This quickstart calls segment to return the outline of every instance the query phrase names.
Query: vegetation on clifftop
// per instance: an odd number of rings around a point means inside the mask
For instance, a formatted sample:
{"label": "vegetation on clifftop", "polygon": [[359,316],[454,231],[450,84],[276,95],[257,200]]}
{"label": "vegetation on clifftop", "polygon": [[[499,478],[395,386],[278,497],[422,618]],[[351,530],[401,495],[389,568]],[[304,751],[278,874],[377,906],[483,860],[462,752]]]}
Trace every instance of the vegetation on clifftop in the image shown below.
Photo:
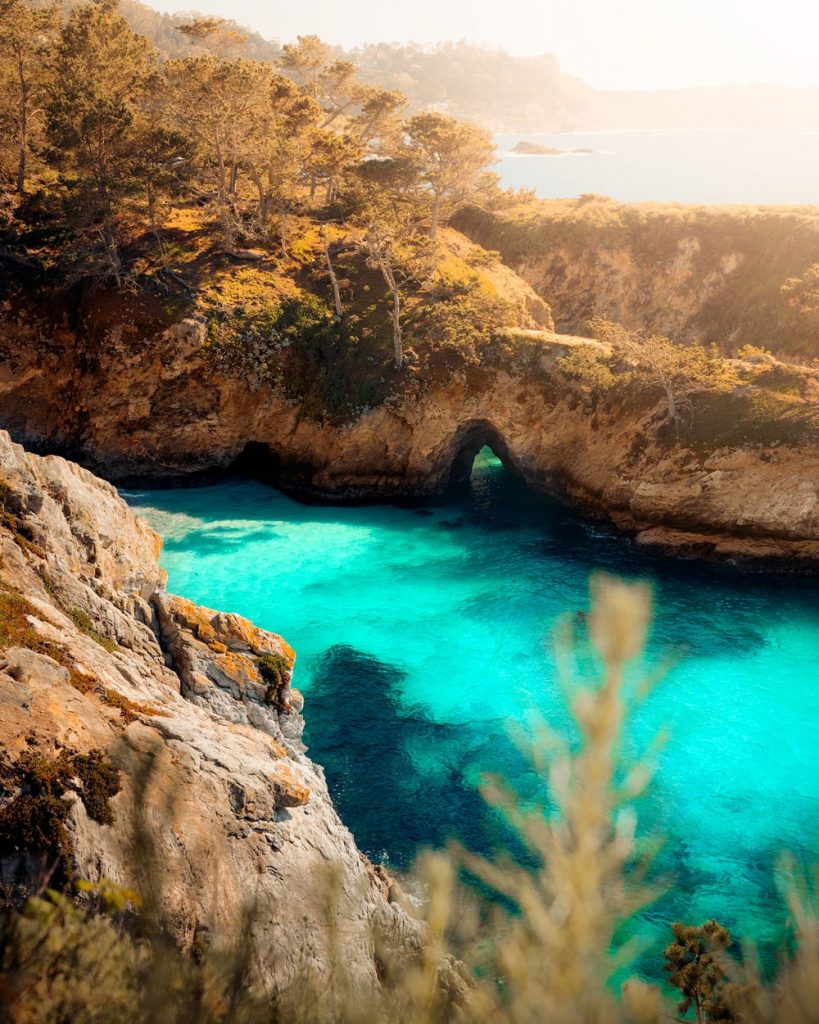
{"label": "vegetation on clifftop", "polygon": [[666,442],[686,444],[705,451],[726,447],[819,444],[819,371],[782,363],[764,350],[745,345],[734,359],[727,359],[713,346],[708,349],[698,344],[680,345],[661,335],[626,330],[623,326],[595,316],[586,326],[599,345],[575,348],[557,362],[570,388],[592,407],[620,405],[640,409],[656,409],[652,425],[653,434]]}
{"label": "vegetation on clifftop", "polygon": [[180,28],[196,45],[187,55],[164,61],[148,41],[130,28],[115,0],[72,5],[65,22],[54,4],[33,8],[27,0],[2,0],[4,26],[0,36],[0,174],[5,222],[0,228],[0,257],[9,316],[41,307],[53,328],[73,324],[81,346],[104,345],[106,333],[116,330],[143,346],[149,336],[186,316],[204,322],[213,369],[279,390],[308,416],[342,423],[427,374],[435,377],[477,363],[498,330],[549,324],[548,308],[498,266],[496,258],[445,229],[446,220],[465,202],[495,195],[494,147],[486,132],[437,113],[408,114],[402,94],[362,82],[355,65],[311,35],[283,48],[275,63],[239,56],[248,38],[226,20],[194,18]]}
{"label": "vegetation on clifftop", "polygon": [[[227,20],[209,18],[180,19],[173,30],[189,42],[168,59],[130,27],[116,0],[71,4],[65,18],[56,5],[3,0],[0,39],[0,179],[4,195],[0,243],[5,323],[33,327],[32,346],[45,363],[59,349],[86,376],[122,338],[138,352],[151,349],[167,328],[185,318],[201,324],[204,370],[273,392],[305,417],[341,426],[380,404],[397,405],[458,378],[476,390],[487,382],[486,368],[515,370],[554,395],[551,289],[556,288],[558,323],[572,334],[586,333],[589,316],[623,321],[625,333],[656,341],[632,346],[628,359],[603,361],[592,352],[574,352],[562,370],[587,398],[638,407],[664,400],[674,429],[666,435],[701,446],[814,442],[816,382],[811,374],[720,363],[697,344],[734,356],[746,345],[813,358],[819,304],[817,211],[628,206],[597,196],[545,203],[499,190],[490,169],[495,150],[486,132],[436,112],[409,113],[401,93],[365,81],[355,64],[313,36],[251,58],[248,36]],[[683,385],[682,409],[650,355],[666,334],[665,361]],[[544,299],[499,262],[495,247],[508,265],[535,279],[541,262],[557,261],[539,286]],[[621,264],[638,300],[615,316],[605,307],[621,292]],[[665,309],[664,279],[674,295],[675,331],[649,329]],[[558,288],[589,258],[587,287]],[[0,362],[14,361],[14,342],[0,337]],[[465,229],[476,242],[468,242],[447,224]]]}
{"label": "vegetation on clifftop", "polygon": [[[559,330],[578,334],[586,320],[595,315],[624,322],[630,329],[661,323],[680,307],[689,307],[674,335],[675,340],[717,344],[725,354],[734,354],[745,344],[765,347],[776,354],[810,360],[819,358],[817,339],[819,295],[819,207],[791,207],[693,206],[649,203],[629,204],[592,194],[564,200],[537,200],[530,196],[509,196],[505,206],[464,208],[455,218],[454,224],[480,245],[499,250],[506,264],[548,289]],[[625,294],[631,299],[631,308],[621,316],[615,306]]]}

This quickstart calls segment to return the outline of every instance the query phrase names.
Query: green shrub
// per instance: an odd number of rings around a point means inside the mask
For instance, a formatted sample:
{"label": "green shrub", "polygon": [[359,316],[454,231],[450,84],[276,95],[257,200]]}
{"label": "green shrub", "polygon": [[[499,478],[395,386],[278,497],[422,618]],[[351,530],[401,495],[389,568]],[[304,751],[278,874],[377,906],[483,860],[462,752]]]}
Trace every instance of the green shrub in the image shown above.
{"label": "green shrub", "polygon": [[475,282],[465,282],[457,285],[450,285],[438,295],[432,295],[432,300],[419,306],[407,319],[406,329],[414,344],[422,344],[432,352],[448,349],[461,363],[476,363],[481,360],[482,350],[489,345],[496,330],[505,325],[515,323],[517,319],[512,306],[503,299],[488,294]]}
{"label": "green shrub", "polygon": [[731,1008],[728,966],[724,953],[731,944],[731,933],[713,919],[698,927],[676,922],[670,926],[675,940],[664,949],[665,966],[671,984],[684,996],[676,1008],[683,1019],[693,1007],[698,1022],[720,1022],[737,1024],[740,1019]]}
{"label": "green shrub", "polygon": [[14,764],[5,767],[0,780],[0,789],[8,798],[0,809],[0,849],[9,852],[26,853],[53,870],[55,884],[63,882],[73,873],[74,859],[73,843],[67,825],[70,806],[63,797],[70,791],[77,792],[91,818],[103,824],[111,824],[114,819],[108,802],[120,789],[120,772],[108,763],[98,750],[84,755],[64,749],[54,758],[30,751],[23,752]]}
{"label": "green shrub", "polygon": [[18,592],[10,590],[0,590],[0,649],[16,646],[36,650],[44,649],[45,643],[30,624],[27,616],[34,616],[37,610]]}
{"label": "green shrub", "polygon": [[779,363],[771,366],[761,368],[752,378],[754,384],[759,387],[784,396],[788,398],[801,398],[805,393],[808,378],[801,367]]}
{"label": "green shrub", "polygon": [[283,696],[290,681],[291,666],[285,657],[277,653],[268,653],[260,656],[258,660],[259,672],[266,685],[265,702],[279,711],[283,706]]}
{"label": "green shrub", "polygon": [[242,379],[254,390],[264,386],[281,390],[286,397],[299,405],[299,414],[305,419],[343,423],[353,419],[367,408],[379,403],[386,393],[383,370],[387,347],[379,360],[373,354],[373,346],[362,344],[363,328],[352,315],[344,326],[319,296],[308,293],[284,300],[280,305],[249,312],[241,307],[215,309],[210,321],[207,354],[219,372]]}
{"label": "green shrub", "polygon": [[[0,808],[0,846],[5,853],[25,853],[53,869],[54,883],[59,885],[71,872],[73,864],[73,843],[66,826],[70,806],[61,797],[69,782],[44,784],[38,782],[35,775],[27,773],[21,768],[23,775],[20,783],[29,788],[30,792],[22,792]],[[7,776],[2,789],[8,780]]]}
{"label": "green shrub", "polygon": [[106,762],[99,750],[93,750],[86,755],[74,754],[72,760],[72,766],[74,773],[80,782],[80,795],[87,812],[92,819],[102,824],[113,824],[113,815],[108,801],[120,791],[121,786],[119,770]]}
{"label": "green shrub", "polygon": [[0,1019],[16,1024],[117,1024],[127,1021],[137,1024],[149,1024],[149,1019],[140,1006],[139,990],[148,959],[145,948],[126,933],[118,922],[107,915],[87,913],[77,907],[70,898],[50,889],[43,896],[29,899],[21,913],[0,923],[0,967],[3,983],[0,987]]}
{"label": "green shrub", "polygon": [[612,388],[616,379],[609,364],[610,360],[605,354],[589,346],[578,346],[557,360],[558,368],[583,391],[589,394],[605,392]]}

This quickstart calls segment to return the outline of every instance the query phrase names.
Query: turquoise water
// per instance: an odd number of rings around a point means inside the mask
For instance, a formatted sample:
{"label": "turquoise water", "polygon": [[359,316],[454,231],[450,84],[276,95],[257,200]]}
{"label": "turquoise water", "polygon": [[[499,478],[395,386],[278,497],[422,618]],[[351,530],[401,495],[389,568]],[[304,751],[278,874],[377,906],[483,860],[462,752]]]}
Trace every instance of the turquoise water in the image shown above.
{"label": "turquoise water", "polygon": [[[582,193],[596,193],[631,202],[646,201],[696,203],[819,204],[819,131],[685,131],[639,131],[501,136],[496,137],[499,161],[494,168],[505,187],[531,189],[544,198],[574,197]],[[555,157],[514,155],[508,151],[522,139],[560,150],[593,149],[594,155],[572,154]]]}
{"label": "turquoise water", "polygon": [[559,614],[587,607],[588,574],[597,568],[654,581],[657,607],[649,657],[671,650],[685,653],[631,725],[625,749],[634,755],[664,725],[672,731],[651,790],[639,809],[644,830],[668,837],[660,865],[675,877],[674,888],[644,916],[658,946],[672,918],[697,923],[715,915],[739,937],[755,940],[769,957],[783,937],[784,913],[773,879],[777,854],[788,849],[808,864],[819,859],[819,587],[804,580],[755,577],[716,568],[647,558],[622,539],[527,490],[484,450],[468,490],[424,507],[334,507],[302,505],[261,484],[233,479],[210,487],[127,495],[165,539],[163,560],[172,590],[214,608],[236,611],[285,636],[298,651],[296,683],[306,694],[307,741],[314,759],[323,764],[340,813],[368,855],[403,868],[423,845],[438,845],[454,834],[473,849],[492,851],[507,838],[474,789],[480,771],[502,771],[528,796],[537,783],[509,737],[509,725],[527,723],[535,710],[560,730],[567,727],[547,638]]}

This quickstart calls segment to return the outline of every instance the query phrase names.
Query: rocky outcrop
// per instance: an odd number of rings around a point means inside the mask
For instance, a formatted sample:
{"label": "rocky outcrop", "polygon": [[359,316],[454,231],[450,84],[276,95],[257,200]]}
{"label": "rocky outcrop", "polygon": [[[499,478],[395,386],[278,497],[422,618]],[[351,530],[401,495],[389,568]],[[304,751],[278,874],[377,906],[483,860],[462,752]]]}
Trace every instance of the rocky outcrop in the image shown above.
{"label": "rocky outcrop", "polygon": [[[80,757],[96,750],[121,773],[121,789],[110,801],[112,824],[95,821],[82,800],[71,794],[67,828],[76,875],[90,880],[105,879],[138,890],[147,884],[148,866],[134,859],[135,822],[146,822],[155,852],[151,878],[159,879],[165,920],[184,949],[205,936],[216,944],[235,938],[249,904],[253,906],[255,966],[262,981],[282,981],[297,970],[325,967],[326,908],[319,882],[331,867],[338,879],[340,938],[354,976],[362,984],[377,983],[370,936],[376,926],[398,947],[410,947],[418,936],[416,923],[388,898],[389,882],[364,859],[333,808],[321,768],[309,761],[301,740],[301,696],[289,687],[294,653],[282,639],[237,616],[213,612],[167,594],[157,559],[159,540],[128,508],[112,486],[60,458],[30,456],[0,431],[0,778],[0,809],[16,796],[9,771],[23,753],[53,760],[61,750]],[[38,883],[36,850],[0,848],[0,884],[6,894]],[[271,688],[264,666],[278,667],[281,686]]]}
{"label": "rocky outcrop", "polygon": [[[0,325],[0,424],[29,449],[67,454],[114,482],[185,479],[237,466],[291,491],[327,501],[424,496],[439,493],[468,470],[477,447],[486,442],[529,483],[636,536],[639,543],[691,555],[752,561],[761,566],[815,566],[819,539],[816,417],[809,423],[819,392],[819,379],[805,370],[794,405],[749,383],[711,401],[699,439],[671,441],[657,429],[662,419],[658,393],[628,394],[628,388],[605,401],[590,401],[560,372],[559,359],[584,340],[552,333],[549,308],[511,272],[492,262],[492,282],[500,295],[513,294],[525,320],[545,329],[502,328],[478,362],[453,348],[396,372],[382,403],[340,426],[315,420],[283,390],[214,363],[205,322],[191,318],[150,330],[129,297],[98,295],[94,308],[71,325],[37,316],[26,306],[9,306]],[[631,284],[583,291],[569,267],[563,296],[618,297],[619,306],[586,309],[623,319],[646,314],[645,326],[658,330],[697,322],[713,279],[702,275],[718,253],[722,277],[738,274],[749,261],[711,246],[723,234],[725,211],[712,212],[716,220],[693,248],[636,208],[589,199],[585,216],[565,210],[566,226],[581,239],[603,233],[610,241],[641,237],[641,272],[624,276]],[[226,684],[216,653],[194,629],[209,667],[177,657],[187,695],[224,711],[240,692],[252,695],[258,685],[238,661],[229,663],[243,678]],[[543,217],[526,228],[510,215],[486,242],[506,247],[508,259],[547,230]],[[731,423],[769,423],[771,403],[802,418],[760,430],[731,429]],[[806,214],[795,251],[808,260],[816,225]],[[648,281],[649,254],[671,253],[663,273]],[[769,222],[759,211],[751,219],[754,231],[790,223],[785,213]],[[240,721],[259,726],[263,712],[252,698]],[[453,259],[471,244],[453,232],[447,243]],[[587,253],[592,283],[608,257]],[[154,611],[171,648],[174,634],[160,608]],[[640,301],[653,305],[666,321],[653,320]],[[575,323],[558,303],[558,323]],[[691,219],[665,212],[675,227]],[[538,285],[551,290],[557,279],[549,276]],[[546,249],[536,259],[558,259]],[[259,656],[244,645],[241,657]]]}
{"label": "rocky outcrop", "polygon": [[582,155],[597,155],[597,151],[587,148],[578,148],[569,150],[552,147],[530,142],[525,140],[518,143],[511,148],[509,152],[516,155],[533,156],[545,156]]}
{"label": "rocky outcrop", "polygon": [[[696,556],[735,559],[775,567],[814,567],[819,559],[819,450],[815,446],[772,443],[725,447],[670,444],[658,438],[653,401],[589,405],[566,386],[554,366],[575,342],[538,334],[529,361],[514,372],[480,366],[450,375],[441,385],[426,381],[345,426],[335,427],[302,418],[299,408],[264,387],[254,391],[240,381],[216,375],[204,356],[202,325],[183,321],[134,353],[132,341],[111,333],[100,357],[84,372],[61,365],[55,355],[41,356],[21,342],[0,374],[0,405],[5,423],[29,444],[78,451],[91,466],[114,479],[183,477],[203,471],[227,469],[240,460],[245,468],[293,491],[330,501],[432,495],[442,490],[471,464],[471,456],[485,442],[530,484],[636,535],[639,543]],[[211,694],[226,694],[216,661],[207,672],[191,667],[190,678],[207,676]],[[726,422],[739,415],[728,400],[722,414]],[[255,710],[244,713],[256,725]],[[195,694],[200,682],[186,683]]]}
{"label": "rocky outcrop", "polygon": [[663,443],[654,430],[655,409],[591,408],[570,394],[547,390],[545,381],[494,372],[482,390],[464,379],[397,411],[379,409],[346,430],[335,432],[294,422],[290,433],[267,442],[280,479],[326,499],[436,494],[470,470],[474,454],[486,444],[531,485],[635,536],[639,544],[690,556],[726,559],[761,566],[819,568],[819,449],[778,446],[715,449],[711,451]]}

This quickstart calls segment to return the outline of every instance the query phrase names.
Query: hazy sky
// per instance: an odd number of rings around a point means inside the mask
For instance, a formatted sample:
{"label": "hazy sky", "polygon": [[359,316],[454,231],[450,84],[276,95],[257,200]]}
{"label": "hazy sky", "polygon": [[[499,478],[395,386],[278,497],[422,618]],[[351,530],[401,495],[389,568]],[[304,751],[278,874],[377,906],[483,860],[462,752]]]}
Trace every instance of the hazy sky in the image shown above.
{"label": "hazy sky", "polygon": [[614,88],[650,88],[760,81],[819,86],[819,0],[556,0],[358,0],[146,0],[155,8],[166,11],[195,10],[232,17],[269,37],[288,41],[300,34],[314,33],[347,47],[376,41],[435,41],[464,38],[498,46],[516,54],[555,53],[564,69],[595,85]]}

